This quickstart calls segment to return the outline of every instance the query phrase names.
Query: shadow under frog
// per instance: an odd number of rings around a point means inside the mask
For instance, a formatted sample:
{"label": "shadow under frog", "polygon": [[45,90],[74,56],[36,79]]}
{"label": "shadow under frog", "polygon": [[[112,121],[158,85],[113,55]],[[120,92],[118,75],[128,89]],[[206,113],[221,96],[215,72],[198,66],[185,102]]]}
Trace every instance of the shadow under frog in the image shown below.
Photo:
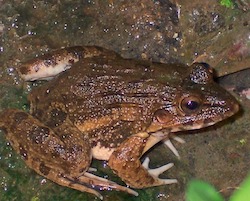
{"label": "shadow under frog", "polygon": [[58,50],[27,62],[18,69],[21,77],[27,81],[34,81],[40,79],[51,79],[46,84],[33,90],[28,97],[31,104],[30,114],[17,109],[7,109],[0,114],[0,127],[6,131],[6,137],[17,152],[21,154],[27,165],[41,175],[60,185],[91,193],[102,199],[101,193],[91,187],[100,187],[104,189],[114,189],[127,192],[134,195],[139,195],[136,191],[92,174],[90,167],[92,159],[107,160],[110,168],[131,188],[144,188],[161,185],[176,183],[176,179],[160,179],[158,175],[170,168],[173,164],[168,164],[160,168],[149,170],[147,162],[141,164],[139,160],[143,154],[160,141],[167,141],[172,133],[179,131],[197,129],[212,125],[236,113],[239,107],[235,99],[226,91],[213,81],[212,69],[207,65],[200,63],[195,63],[191,66],[156,63],[123,58],[114,52],[95,46],[83,47],[78,46]]}

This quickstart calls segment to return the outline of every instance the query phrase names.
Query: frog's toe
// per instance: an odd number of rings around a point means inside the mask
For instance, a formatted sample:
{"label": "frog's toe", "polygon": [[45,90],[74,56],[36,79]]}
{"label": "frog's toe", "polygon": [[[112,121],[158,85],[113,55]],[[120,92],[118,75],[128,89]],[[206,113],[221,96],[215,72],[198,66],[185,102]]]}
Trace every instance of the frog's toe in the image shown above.
{"label": "frog's toe", "polygon": [[95,168],[89,167],[87,171],[90,172],[97,172],[97,169]]}
{"label": "frog's toe", "polygon": [[[57,183],[63,186],[67,186],[73,189],[75,189],[83,192],[87,192],[92,194],[96,196],[100,199],[103,200],[103,196],[96,190],[92,188],[98,187],[101,190],[114,190],[123,191],[133,195],[138,196],[137,192],[131,189],[113,182],[101,177],[99,177],[88,172],[84,172],[82,176],[77,177],[73,177],[65,175],[62,175],[59,180],[56,180],[56,184]],[[87,187],[87,186],[91,186],[92,187]]]}
{"label": "frog's toe", "polygon": [[180,159],[180,155],[178,151],[173,144],[170,139],[166,139],[164,142],[164,143],[174,154],[178,159]]}
{"label": "frog's toe", "polygon": [[[135,191],[127,187],[123,186],[120,185],[114,182],[101,177],[95,175],[88,172],[85,172],[82,176],[78,177],[78,179],[80,183],[84,183],[89,184],[95,187],[95,186],[100,188],[100,190],[116,190],[126,192],[133,195],[138,196],[138,193]],[[99,198],[101,197],[99,196],[98,196]],[[95,195],[97,195],[96,193]]]}
{"label": "frog's toe", "polygon": [[149,164],[150,160],[148,157],[146,157],[142,164],[143,167],[148,170],[148,173],[152,176],[156,178],[163,184],[170,184],[177,183],[177,180],[175,179],[160,179],[158,176],[164,172],[168,170],[175,165],[173,163],[169,163],[158,168],[152,169],[149,168]]}
{"label": "frog's toe", "polygon": [[82,192],[87,192],[92,194],[99,198],[101,200],[103,200],[103,196],[97,191],[96,190],[85,186],[85,184],[82,184],[81,181],[79,183],[78,179],[79,181],[78,177],[77,179],[70,178],[64,177],[66,178],[62,178],[59,182],[58,180],[57,183],[63,186],[67,186],[73,189],[78,190]]}
{"label": "frog's toe", "polygon": [[174,135],[171,135],[170,138],[171,138],[178,142],[182,144],[186,143],[186,141],[182,138],[178,136]]}
{"label": "frog's toe", "polygon": [[[168,138],[163,141],[166,146],[171,150],[178,159],[180,159],[180,156],[178,151],[172,143],[170,139]],[[186,141],[181,138],[177,136],[173,135],[169,137],[171,138],[178,142],[184,144],[182,143],[186,143],[184,142]]]}

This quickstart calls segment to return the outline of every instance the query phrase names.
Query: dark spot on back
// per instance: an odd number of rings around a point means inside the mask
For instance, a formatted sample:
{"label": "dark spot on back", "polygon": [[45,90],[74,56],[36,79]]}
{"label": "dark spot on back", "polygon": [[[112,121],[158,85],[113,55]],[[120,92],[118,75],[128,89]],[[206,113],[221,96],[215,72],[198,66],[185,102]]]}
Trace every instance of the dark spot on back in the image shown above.
{"label": "dark spot on back", "polygon": [[50,114],[50,118],[48,122],[45,124],[52,128],[56,126],[58,126],[62,124],[65,120],[67,116],[67,113],[63,112],[63,111],[56,108],[56,109],[51,110]]}
{"label": "dark spot on back", "polygon": [[63,145],[57,144],[53,147],[54,152],[52,153],[53,157],[60,157],[61,155],[62,159],[64,157],[66,152],[65,153],[65,149]]}
{"label": "dark spot on back", "polygon": [[33,127],[28,134],[28,136],[32,141],[33,142],[37,144],[40,144],[46,141],[49,136],[49,128],[40,126],[33,126]]}
{"label": "dark spot on back", "polygon": [[49,174],[50,170],[50,168],[48,167],[42,162],[39,167],[40,172],[44,175],[47,176]]}

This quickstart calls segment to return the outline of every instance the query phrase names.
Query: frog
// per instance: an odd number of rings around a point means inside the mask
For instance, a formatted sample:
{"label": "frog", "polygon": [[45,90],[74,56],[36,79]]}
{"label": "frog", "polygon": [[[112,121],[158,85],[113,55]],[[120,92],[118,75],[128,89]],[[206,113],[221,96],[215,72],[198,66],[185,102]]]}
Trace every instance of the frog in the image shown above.
{"label": "frog", "polygon": [[[44,84],[32,90],[27,97],[30,103],[30,112],[13,108],[5,109],[0,115],[0,127],[5,133],[6,138],[16,152],[20,154],[26,165],[42,176],[60,185],[91,194],[103,199],[99,190],[112,190],[122,191],[137,196],[138,194],[135,189],[140,189],[176,183],[177,179],[163,179],[158,176],[172,167],[174,163],[169,163],[158,168],[150,169],[148,157],[142,163],[140,159],[158,143],[169,141],[170,137],[180,131],[189,131],[210,126],[231,116],[238,112],[239,105],[236,99],[228,92],[214,81],[214,75],[212,67],[204,63],[194,63],[190,65],[180,64],[167,64],[143,60],[124,58],[114,51],[95,46],[74,46],[53,51],[26,62],[17,68],[20,76],[24,81],[33,82],[40,80],[47,80]],[[113,171],[127,186],[121,185],[107,179],[94,175],[91,163],[93,159],[105,161]]]}

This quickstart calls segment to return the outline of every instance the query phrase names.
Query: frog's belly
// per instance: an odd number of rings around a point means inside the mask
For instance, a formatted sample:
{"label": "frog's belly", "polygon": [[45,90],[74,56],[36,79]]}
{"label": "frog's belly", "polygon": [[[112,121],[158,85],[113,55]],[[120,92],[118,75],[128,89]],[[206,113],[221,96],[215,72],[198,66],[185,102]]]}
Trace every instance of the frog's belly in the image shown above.
{"label": "frog's belly", "polygon": [[93,158],[100,160],[108,160],[115,149],[116,148],[112,148],[101,146],[100,142],[98,142],[96,146],[92,147],[92,150],[91,148]]}

